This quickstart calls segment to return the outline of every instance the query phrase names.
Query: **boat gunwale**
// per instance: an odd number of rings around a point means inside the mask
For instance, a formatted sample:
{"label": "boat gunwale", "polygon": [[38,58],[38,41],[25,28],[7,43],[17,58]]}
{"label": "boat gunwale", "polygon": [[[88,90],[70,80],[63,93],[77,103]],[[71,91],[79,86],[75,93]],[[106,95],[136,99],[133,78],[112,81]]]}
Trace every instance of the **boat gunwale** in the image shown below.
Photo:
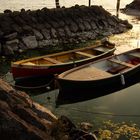
{"label": "boat gunwale", "polygon": [[62,78],[61,79],[60,74],[57,78],[57,79],[65,81],[69,81],[78,82],[82,82],[80,83],[84,82],[88,82],[99,81],[111,78],[117,77],[119,74],[119,76],[123,75],[129,71],[133,70],[131,69],[135,69],[135,68],[140,66],[140,64],[137,64],[139,65],[132,67],[134,68],[129,68],[129,69],[122,72],[115,74],[111,74],[110,72],[111,75],[107,77],[98,79],[91,79],[79,80],[75,80],[77,79],[73,80]]}
{"label": "boat gunwale", "polygon": [[[90,57],[79,60],[73,61],[68,62],[64,63],[63,62],[59,64],[43,64],[37,65],[39,64],[32,65],[20,64],[16,64],[16,62],[14,62],[12,63],[12,67],[18,67],[16,68],[20,67],[24,68],[22,67],[27,68],[39,68],[52,67],[61,66],[59,65],[63,66],[66,65],[79,63],[82,62],[89,60],[95,59],[102,56],[115,51],[116,49],[115,47],[111,47],[113,48],[109,48],[111,49],[107,51],[102,53],[103,54],[100,54],[96,56],[93,55],[93,57]],[[50,56],[54,56],[54,54],[50,55],[46,55],[34,58],[30,58],[25,60],[20,60],[24,62],[22,63],[28,62],[29,60],[31,61],[43,58],[46,56],[48,57]],[[91,49],[93,48],[94,49],[94,47],[87,47],[89,48],[84,48],[84,50],[92,48]],[[62,53],[66,54],[69,52],[62,52],[61,55]],[[97,46],[95,48],[101,46],[102,46],[104,45],[101,45]],[[72,52],[77,52],[77,49],[76,51],[72,50]],[[57,52],[56,54],[58,54]]]}
{"label": "boat gunwale", "polygon": [[[41,56],[39,56],[35,57],[22,60],[17,61],[15,62],[11,62],[14,63],[19,62],[23,62],[23,63],[28,61],[31,60],[31,61],[34,60],[40,59],[45,57],[46,56],[47,57],[60,55],[63,54],[61,55],[65,54],[70,53],[77,51],[84,50],[92,48],[97,48],[95,47],[103,46],[103,44],[99,43],[98,44],[87,47],[80,48],[66,51],[59,52],[45,55]],[[110,44],[110,46],[111,46],[111,45]],[[18,65],[19,65],[19,64],[18,63]]]}
{"label": "boat gunwale", "polygon": [[[82,68],[85,68],[91,65],[92,64],[97,63],[101,61],[107,60],[114,57],[115,56],[117,56],[125,54],[128,55],[126,54],[134,51],[140,51],[140,48],[135,48],[137,49],[133,50],[126,51],[117,55],[113,55],[105,58],[103,58],[99,60],[92,62],[79,66],[75,68],[73,68],[62,73],[57,76],[57,80],[69,81],[78,82],[82,82],[80,83],[84,82],[88,81],[86,82],[95,81],[99,81],[115,77],[119,75],[122,75],[132,70],[133,69],[137,68],[135,67],[140,67],[140,62],[138,65],[134,65],[134,67],[128,67],[128,69],[122,72],[116,74],[112,74],[111,76],[99,79],[93,79],[79,80],[73,79],[75,80],[69,79],[64,78],[66,74],[67,76],[68,74],[73,72],[74,71],[78,70]],[[123,65],[122,63],[121,65]]]}

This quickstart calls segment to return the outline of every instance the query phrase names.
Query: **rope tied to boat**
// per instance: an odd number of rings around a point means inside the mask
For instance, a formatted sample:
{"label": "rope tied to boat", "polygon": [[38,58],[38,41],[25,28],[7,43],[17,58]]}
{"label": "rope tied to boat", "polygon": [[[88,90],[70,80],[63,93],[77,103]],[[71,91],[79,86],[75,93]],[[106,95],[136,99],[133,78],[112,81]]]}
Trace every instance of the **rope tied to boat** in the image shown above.
{"label": "rope tied to boat", "polygon": [[37,86],[23,86],[11,84],[10,85],[17,88],[28,89],[36,89],[45,88],[46,86],[46,89],[50,90],[50,86],[54,81],[54,79],[53,79],[48,83],[43,85]]}
{"label": "rope tied to boat", "polygon": [[78,66],[76,64],[76,62],[73,56],[72,58],[71,56],[70,60],[71,60],[73,64],[73,68],[74,67]]}
{"label": "rope tied to boat", "polygon": [[[120,72],[121,85],[122,84],[124,86],[126,84],[124,75]],[[116,57],[116,59],[120,61],[120,65],[122,61],[119,59],[120,58],[116,56],[118,55],[114,54],[114,57]]]}
{"label": "rope tied to boat", "polygon": [[0,78],[7,82],[13,87],[21,89],[37,89],[46,88],[48,90],[52,89],[50,87],[50,85],[54,83],[55,79],[56,78],[53,78],[48,82],[45,84],[37,86],[28,86],[16,85],[14,79],[13,79],[9,81],[7,81],[5,77],[8,75],[2,75],[4,76],[0,76]]}
{"label": "rope tied to boat", "polygon": [[121,83],[124,87],[125,83],[125,78],[123,74],[121,72],[120,74],[121,79]]}

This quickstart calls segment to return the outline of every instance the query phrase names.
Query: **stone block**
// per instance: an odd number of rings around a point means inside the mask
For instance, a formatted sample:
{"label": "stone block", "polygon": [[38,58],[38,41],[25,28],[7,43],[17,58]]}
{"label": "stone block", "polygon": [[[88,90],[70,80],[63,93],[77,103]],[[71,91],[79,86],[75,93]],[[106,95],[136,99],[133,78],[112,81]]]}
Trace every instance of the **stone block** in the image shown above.
{"label": "stone block", "polygon": [[22,39],[24,44],[30,49],[33,49],[38,47],[38,43],[35,36],[26,36],[28,37],[23,37]]}

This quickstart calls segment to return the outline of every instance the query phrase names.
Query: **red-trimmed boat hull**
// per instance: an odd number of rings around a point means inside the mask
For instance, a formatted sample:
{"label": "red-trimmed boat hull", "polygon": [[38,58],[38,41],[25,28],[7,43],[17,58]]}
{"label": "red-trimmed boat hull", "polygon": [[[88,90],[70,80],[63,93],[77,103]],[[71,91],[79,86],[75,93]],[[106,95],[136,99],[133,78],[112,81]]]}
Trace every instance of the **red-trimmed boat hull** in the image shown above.
{"label": "red-trimmed boat hull", "polygon": [[31,77],[48,76],[52,75],[54,76],[55,74],[59,74],[74,67],[82,65],[90,62],[95,61],[99,59],[113,55],[115,50],[115,47],[113,47],[113,48],[109,50],[110,51],[104,53],[100,55],[98,55],[95,57],[87,59],[80,61],[72,62],[68,63],[64,63],[53,65],[39,65],[41,66],[37,65],[25,65],[15,64],[13,63],[11,67],[11,71],[13,75],[13,77],[15,80],[16,81],[22,79],[26,79]]}

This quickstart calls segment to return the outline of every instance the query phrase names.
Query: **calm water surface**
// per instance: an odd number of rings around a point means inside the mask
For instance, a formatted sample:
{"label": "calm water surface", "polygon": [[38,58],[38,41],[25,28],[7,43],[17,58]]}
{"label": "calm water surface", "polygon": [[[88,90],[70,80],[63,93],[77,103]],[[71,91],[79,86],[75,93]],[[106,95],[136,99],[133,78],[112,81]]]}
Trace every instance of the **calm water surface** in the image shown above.
{"label": "calm water surface", "polygon": [[[131,122],[136,123],[140,126],[140,112],[139,108],[140,104],[140,92],[139,94],[140,89],[140,85],[139,83],[137,84],[117,92],[113,93],[109,95],[86,101],[76,103],[72,104],[67,104],[58,106],[58,108],[55,108],[55,101],[57,93],[58,95],[58,90],[56,90],[52,92],[45,93],[37,96],[32,97],[34,100],[40,103],[48,108],[58,116],[62,115],[62,114],[67,116],[73,120],[73,121],[78,122],[84,121],[93,123],[96,127],[97,126],[104,121],[109,119],[114,121],[117,122]],[[50,97],[50,99],[47,98]]]}
{"label": "calm water surface", "polygon": [[[78,122],[83,121],[87,121],[92,123],[96,126],[98,127],[104,120],[106,120],[110,119],[116,122],[132,122],[136,123],[140,125],[140,108],[139,110],[140,102],[140,85],[139,83],[137,84],[117,92],[113,93],[109,95],[94,99],[82,102],[70,104],[62,105],[57,108],[55,108],[55,102],[58,92],[57,90],[55,91],[32,97],[34,100],[39,102],[45,106],[51,109],[54,113],[58,115],[58,116],[63,114],[69,117],[74,121]],[[140,28],[140,24],[139,26],[140,21],[135,17],[122,14],[120,14],[120,18],[124,19],[128,19],[133,25],[133,29],[125,33],[118,35],[112,36],[111,35],[110,40],[115,43],[117,47],[116,54],[125,51],[130,50],[134,48],[140,47],[140,32],[139,34]],[[114,12],[114,9],[109,12]],[[48,100],[49,98],[50,96],[50,100]]]}
{"label": "calm water surface", "polygon": [[[86,101],[72,104],[62,105],[57,108],[55,108],[55,103],[56,97],[58,93],[58,90],[57,90],[50,92],[41,94],[36,96],[32,96],[33,99],[38,102],[50,109],[57,115],[65,115],[69,117],[74,121],[87,121],[95,124],[95,126],[96,126],[102,122],[102,121],[108,119],[106,120],[111,119],[118,122],[119,121],[126,121],[130,122],[131,121],[136,123],[139,124],[140,120],[140,108],[139,110],[140,102],[140,85],[139,83],[130,87],[106,96],[95,99],[93,99]],[[110,40],[115,43],[116,43],[117,49],[115,53],[119,53],[128,50],[138,47],[140,47],[140,32],[139,34],[140,28],[140,21],[135,18],[137,17],[122,15],[124,14],[120,14],[120,18],[124,19],[128,19],[133,25],[134,26],[132,30],[131,30],[126,33],[121,34],[110,37]],[[23,1],[15,0],[1,0],[1,5],[0,9],[1,13],[4,9],[18,10],[22,8],[28,9],[32,9],[32,10],[44,7],[52,8],[56,6],[55,5],[54,0],[21,0]],[[112,6],[112,2],[110,2],[110,0],[106,1],[98,0],[92,0],[92,4],[97,4],[101,5],[102,4],[104,8],[108,9],[111,13],[115,14],[115,10],[111,9],[115,9],[115,5],[117,0],[112,0],[114,2],[114,6]],[[77,0],[67,0],[69,1],[64,0],[60,0],[60,5],[63,5],[67,7],[77,4],[84,5],[88,5],[88,0],[81,0],[80,2]],[[7,73],[8,67],[9,69],[9,64],[3,63],[4,64],[0,64],[0,71],[3,73]],[[127,4],[131,2],[133,0],[123,0],[121,3],[121,7],[123,7]],[[6,74],[6,79],[10,80],[9,79],[9,78]]]}

